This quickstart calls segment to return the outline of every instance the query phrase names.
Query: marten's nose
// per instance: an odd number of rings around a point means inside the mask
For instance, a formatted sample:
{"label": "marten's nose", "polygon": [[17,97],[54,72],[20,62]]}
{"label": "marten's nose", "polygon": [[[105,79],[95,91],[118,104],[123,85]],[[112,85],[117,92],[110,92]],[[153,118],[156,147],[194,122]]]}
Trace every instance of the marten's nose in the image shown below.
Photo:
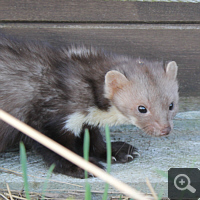
{"label": "marten's nose", "polygon": [[172,127],[168,126],[166,127],[161,130],[161,134],[164,135],[168,135],[170,133],[171,129],[171,128]]}

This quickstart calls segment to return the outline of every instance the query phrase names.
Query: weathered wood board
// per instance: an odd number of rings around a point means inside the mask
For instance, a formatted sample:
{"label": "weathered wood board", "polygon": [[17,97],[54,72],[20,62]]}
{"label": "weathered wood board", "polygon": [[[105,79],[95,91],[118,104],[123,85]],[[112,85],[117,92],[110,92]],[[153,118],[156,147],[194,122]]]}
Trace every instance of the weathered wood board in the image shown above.
{"label": "weathered wood board", "polygon": [[147,2],[141,2],[109,0],[110,1],[102,0],[42,0],[36,0],[32,1],[22,0],[18,1],[14,0],[0,0],[0,16],[1,20],[8,21],[33,21],[60,22],[127,22],[139,22],[143,23],[170,22],[176,22],[181,23],[189,22],[196,23],[200,22],[200,4],[189,3]]}

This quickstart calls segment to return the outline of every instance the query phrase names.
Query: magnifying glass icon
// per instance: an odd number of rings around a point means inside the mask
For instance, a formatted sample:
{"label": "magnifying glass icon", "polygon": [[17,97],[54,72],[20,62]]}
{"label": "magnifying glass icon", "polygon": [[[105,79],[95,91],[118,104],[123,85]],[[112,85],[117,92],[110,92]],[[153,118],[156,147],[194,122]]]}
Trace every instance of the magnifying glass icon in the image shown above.
{"label": "magnifying glass icon", "polygon": [[188,190],[192,193],[195,193],[196,191],[196,189],[190,185],[191,183],[190,179],[187,175],[183,174],[180,174],[176,176],[174,180],[174,184],[177,189],[182,191],[187,189]]}

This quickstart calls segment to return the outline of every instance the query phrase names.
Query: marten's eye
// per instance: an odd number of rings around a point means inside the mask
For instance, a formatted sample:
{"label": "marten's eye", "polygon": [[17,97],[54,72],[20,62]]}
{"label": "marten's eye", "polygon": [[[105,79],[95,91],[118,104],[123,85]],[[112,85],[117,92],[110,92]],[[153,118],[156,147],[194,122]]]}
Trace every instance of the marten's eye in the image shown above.
{"label": "marten's eye", "polygon": [[147,109],[143,106],[138,106],[138,111],[141,113],[147,113]]}
{"label": "marten's eye", "polygon": [[173,101],[169,106],[169,110],[173,110],[174,106]]}

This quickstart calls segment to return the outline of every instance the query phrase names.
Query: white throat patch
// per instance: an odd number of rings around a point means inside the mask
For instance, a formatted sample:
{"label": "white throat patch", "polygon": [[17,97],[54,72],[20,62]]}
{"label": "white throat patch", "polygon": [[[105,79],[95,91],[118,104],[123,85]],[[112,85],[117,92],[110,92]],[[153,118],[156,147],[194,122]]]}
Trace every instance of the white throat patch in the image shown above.
{"label": "white throat patch", "polygon": [[122,114],[115,106],[110,106],[112,107],[108,110],[110,111],[104,111],[97,109],[99,108],[92,107],[88,109],[88,113],[86,114],[80,113],[82,112],[76,112],[68,116],[67,115],[67,120],[65,122],[64,129],[66,129],[73,132],[76,135],[74,136],[79,136],[80,132],[81,132],[82,126],[84,123],[89,125],[100,126],[98,127],[104,126],[107,124],[110,126],[125,124],[129,124],[131,123],[129,119]]}

